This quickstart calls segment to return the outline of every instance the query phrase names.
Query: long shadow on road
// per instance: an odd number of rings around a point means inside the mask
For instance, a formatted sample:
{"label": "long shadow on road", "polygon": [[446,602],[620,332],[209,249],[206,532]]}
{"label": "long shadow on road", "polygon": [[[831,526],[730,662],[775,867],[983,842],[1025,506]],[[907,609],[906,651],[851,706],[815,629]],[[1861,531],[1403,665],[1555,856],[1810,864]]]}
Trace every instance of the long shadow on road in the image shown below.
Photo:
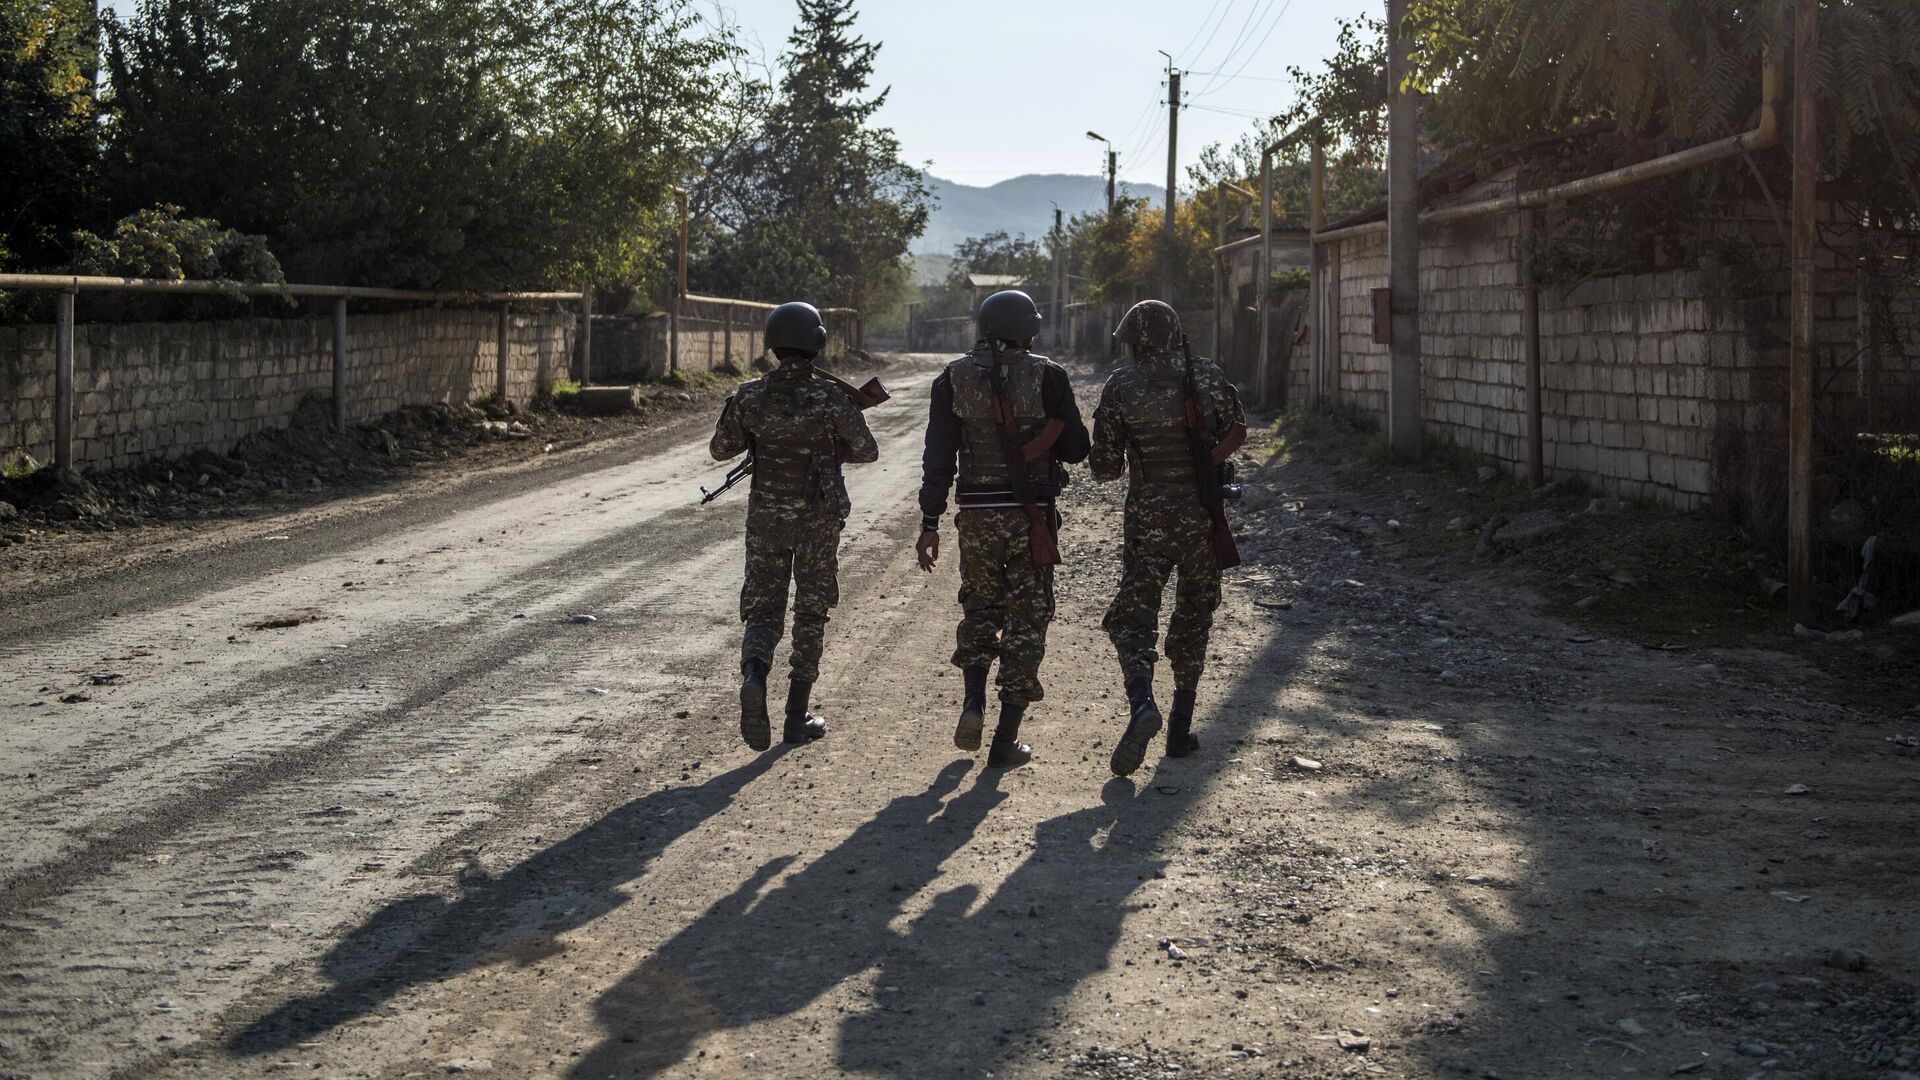
{"label": "long shadow on road", "polygon": [[762,897],[761,892],[793,861],[790,855],[769,861],[600,997],[595,1009],[609,1036],[574,1065],[572,1077],[653,1076],[680,1061],[697,1040],[709,1033],[794,1013],[874,963],[875,944],[896,936],[888,928],[904,902],[934,879],[942,863],[969,842],[989,812],[1008,796],[998,788],[998,773],[984,773],[971,787],[950,799],[973,764],[963,759],[944,766],[925,792],[895,799],[838,845]]}
{"label": "long shadow on road", "polygon": [[843,982],[878,967],[878,994],[868,1010],[844,1020],[837,1050],[842,1068],[912,1077],[978,1077],[991,1071],[1019,1039],[1050,1023],[1052,1009],[1089,976],[1106,968],[1123,931],[1132,895],[1166,863],[1154,853],[1198,802],[1231,747],[1271,714],[1272,702],[1312,645],[1304,636],[1277,629],[1205,724],[1206,756],[1163,765],[1138,789],[1127,781],[1108,781],[1100,804],[1040,822],[1030,854],[982,904],[971,884],[943,891],[903,934],[890,928],[909,897],[937,881],[942,863],[965,846],[991,807],[1004,798],[988,773],[972,788],[942,805],[968,763],[950,764],[927,792],[898,799],[836,847],[755,902],[791,859],[771,861],[606,993],[596,1006],[608,1038],[577,1063],[571,1075],[582,1078],[653,1076],[675,1065],[708,1033],[794,1014]]}
{"label": "long shadow on road", "polygon": [[452,900],[434,893],[394,901],[356,929],[326,956],[322,969],[333,985],[321,993],[289,1001],[232,1038],[228,1049],[245,1056],[285,1049],[363,1015],[417,984],[437,980],[504,959],[534,955],[555,935],[583,925],[624,904],[629,897],[617,888],[635,878],[673,842],[724,810],[745,786],[768,771],[785,753],[775,750],[699,785],[666,789],[628,802],[570,837],[543,850],[494,878],[472,870],[462,875],[460,896]]}

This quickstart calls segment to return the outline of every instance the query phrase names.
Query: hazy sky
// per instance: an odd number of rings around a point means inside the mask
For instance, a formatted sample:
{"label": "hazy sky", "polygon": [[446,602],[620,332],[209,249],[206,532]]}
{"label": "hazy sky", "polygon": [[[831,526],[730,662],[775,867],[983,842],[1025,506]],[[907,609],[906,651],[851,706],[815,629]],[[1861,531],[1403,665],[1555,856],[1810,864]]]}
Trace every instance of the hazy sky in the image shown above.
{"label": "hazy sky", "polygon": [[[979,0],[954,5],[922,0],[861,0],[858,27],[862,35],[881,44],[877,81],[893,89],[880,119],[899,133],[907,159],[949,179],[978,186],[1030,172],[1104,172],[1104,148],[1084,137],[1089,128],[1114,141],[1123,180],[1163,183],[1166,171],[1165,59],[1155,51],[1164,48],[1187,72],[1188,107],[1180,118],[1179,156],[1182,170],[1209,141],[1231,141],[1254,124],[1251,115],[1274,112],[1287,102],[1286,66],[1315,64],[1333,50],[1337,17],[1384,13],[1384,3],[1370,0]],[[776,58],[796,17],[794,0],[696,0],[704,11],[723,8],[770,63]],[[110,0],[122,12],[132,7],[132,0]]]}

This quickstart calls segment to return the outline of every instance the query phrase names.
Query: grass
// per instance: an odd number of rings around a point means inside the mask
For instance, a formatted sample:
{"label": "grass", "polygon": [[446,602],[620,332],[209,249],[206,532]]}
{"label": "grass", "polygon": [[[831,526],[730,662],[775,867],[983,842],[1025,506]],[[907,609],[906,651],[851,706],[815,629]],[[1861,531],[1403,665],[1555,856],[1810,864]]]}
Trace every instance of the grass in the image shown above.
{"label": "grass", "polygon": [[0,477],[9,480],[20,480],[29,477],[41,468],[40,464],[30,456],[22,452],[15,452],[0,458]]}
{"label": "grass", "polygon": [[547,395],[557,402],[577,395],[582,387],[580,383],[568,377],[560,377],[552,381],[547,387]]}

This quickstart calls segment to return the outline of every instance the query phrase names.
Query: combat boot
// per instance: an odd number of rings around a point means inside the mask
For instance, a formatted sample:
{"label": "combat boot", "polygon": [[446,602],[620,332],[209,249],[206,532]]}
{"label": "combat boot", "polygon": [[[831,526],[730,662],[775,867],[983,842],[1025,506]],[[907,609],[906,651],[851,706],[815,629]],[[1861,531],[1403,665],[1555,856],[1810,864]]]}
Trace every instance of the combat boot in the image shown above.
{"label": "combat boot", "polygon": [[986,697],[987,667],[975,665],[963,668],[964,691],[962,711],[953,736],[954,745],[961,750],[977,752],[982,742]]}
{"label": "combat boot", "polygon": [[741,713],[740,729],[743,739],[750,748],[760,752],[771,746],[770,722],[766,702],[766,680],[770,665],[764,660],[747,660],[742,663],[742,682],[740,691]]}
{"label": "combat boot", "polygon": [[1167,757],[1184,758],[1199,749],[1199,740],[1190,732],[1196,701],[1196,690],[1175,688],[1167,725]]}
{"label": "combat boot", "polygon": [[808,710],[812,682],[796,679],[791,679],[783,731],[783,740],[790,744],[810,742],[824,737],[827,732],[827,722],[822,718],[813,716]]}
{"label": "combat boot", "polygon": [[1002,701],[1000,714],[987,757],[987,767],[999,769],[1016,768],[1030,762],[1032,754],[1032,747],[1017,738],[1025,709],[1025,705]]}
{"label": "combat boot", "polygon": [[1130,723],[1114,749],[1110,763],[1113,774],[1119,777],[1128,777],[1140,767],[1151,743],[1162,727],[1162,717],[1153,699],[1152,688],[1152,671],[1148,670],[1127,677],[1125,684],[1130,710]]}

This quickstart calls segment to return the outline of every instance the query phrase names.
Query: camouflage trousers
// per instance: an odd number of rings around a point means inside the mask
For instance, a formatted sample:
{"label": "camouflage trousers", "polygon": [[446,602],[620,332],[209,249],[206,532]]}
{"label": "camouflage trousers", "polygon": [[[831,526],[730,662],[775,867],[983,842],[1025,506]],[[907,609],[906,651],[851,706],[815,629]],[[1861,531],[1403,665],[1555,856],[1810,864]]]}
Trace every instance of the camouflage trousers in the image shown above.
{"label": "camouflage trousers", "polygon": [[771,666],[772,654],[783,634],[790,582],[794,600],[793,638],[790,659],[791,679],[816,682],[829,610],[838,603],[837,550],[844,521],[837,516],[749,513],[746,537],[746,570],[741,595],[741,618],[745,625],[741,661],[758,660]]}
{"label": "camouflage trousers", "polygon": [[1002,702],[1027,705],[1044,697],[1038,673],[1045,652],[1047,631],[1054,612],[1053,567],[1032,565],[1026,511],[1013,509],[963,509],[956,514],[961,584],[958,597],[964,613],[956,633],[957,646],[951,662],[957,667],[988,666],[999,660],[997,683]]}
{"label": "camouflage trousers", "polygon": [[1125,512],[1122,583],[1101,625],[1116,647],[1123,674],[1151,671],[1157,661],[1155,647],[1162,596],[1169,577],[1178,574],[1174,605],[1166,636],[1166,650],[1178,688],[1195,688],[1203,671],[1213,615],[1221,600],[1220,576],[1211,547],[1211,519],[1196,501],[1172,504],[1130,499]]}

